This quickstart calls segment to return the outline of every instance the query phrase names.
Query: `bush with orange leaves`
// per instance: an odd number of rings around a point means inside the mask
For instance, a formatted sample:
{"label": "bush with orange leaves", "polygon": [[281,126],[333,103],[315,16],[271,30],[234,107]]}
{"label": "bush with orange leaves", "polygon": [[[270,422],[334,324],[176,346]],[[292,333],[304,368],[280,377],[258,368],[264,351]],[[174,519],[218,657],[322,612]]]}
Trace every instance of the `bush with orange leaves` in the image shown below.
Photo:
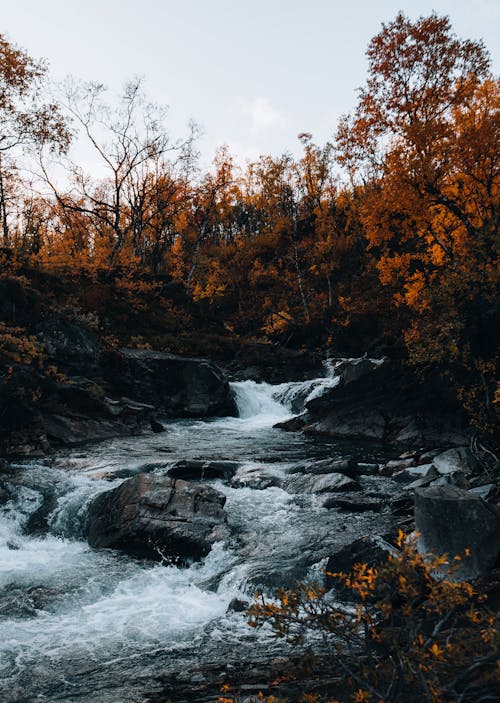
{"label": "bush with orange leaves", "polygon": [[408,539],[401,531],[398,538],[399,551],[376,569],[357,563],[351,574],[328,574],[352,592],[357,605],[340,605],[332,601],[332,594],[317,585],[299,585],[291,590],[281,589],[273,602],[258,596],[249,611],[251,626],[271,625],[276,635],[296,644],[305,643],[311,633],[321,634],[331,657],[331,667],[345,678],[345,694],[341,700],[359,703],[443,703],[448,702],[481,703],[500,699],[498,615],[489,609],[486,598],[476,593],[472,585],[454,579],[454,566],[462,557],[450,560],[445,556],[422,555],[417,551],[414,539]]}

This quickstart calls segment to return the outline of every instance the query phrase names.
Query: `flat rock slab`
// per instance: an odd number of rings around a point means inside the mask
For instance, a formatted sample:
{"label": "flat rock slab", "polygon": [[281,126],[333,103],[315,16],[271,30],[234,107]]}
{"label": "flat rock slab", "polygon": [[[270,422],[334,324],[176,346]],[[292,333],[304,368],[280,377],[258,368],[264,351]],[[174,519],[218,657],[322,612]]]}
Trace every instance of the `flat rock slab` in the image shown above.
{"label": "flat rock slab", "polygon": [[101,494],[90,504],[88,538],[91,547],[112,547],[135,555],[157,559],[188,560],[201,558],[208,553],[215,542],[228,536],[228,531],[224,509],[225,497],[210,486],[149,474],[141,473],[129,479],[113,490]]}

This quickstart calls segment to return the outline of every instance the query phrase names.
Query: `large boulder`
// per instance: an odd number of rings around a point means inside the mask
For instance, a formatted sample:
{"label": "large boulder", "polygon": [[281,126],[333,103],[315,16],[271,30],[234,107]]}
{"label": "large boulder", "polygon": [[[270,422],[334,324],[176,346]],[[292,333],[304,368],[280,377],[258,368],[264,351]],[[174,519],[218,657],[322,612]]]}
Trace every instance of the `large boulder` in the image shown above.
{"label": "large boulder", "polygon": [[[437,376],[423,383],[412,370],[398,362],[355,359],[337,364],[336,370],[340,375],[340,382],[306,404],[307,412],[299,419],[301,427],[306,433],[342,438],[369,439],[410,446],[451,446],[465,444],[465,420],[450,385]],[[293,424],[281,424],[282,429],[296,430],[298,424],[296,418]]]}
{"label": "large boulder", "polygon": [[136,555],[156,559],[168,559],[186,561],[203,557],[208,553],[215,542],[226,537],[228,533],[224,509],[225,496],[209,486],[150,474],[141,473],[125,481],[115,489],[101,494],[89,506],[88,539],[90,545],[97,548],[108,547],[118,549]]}
{"label": "large boulder", "polygon": [[457,576],[468,579],[477,577],[495,566],[500,554],[500,512],[496,506],[486,503],[477,495],[450,485],[417,489],[415,493],[415,527],[419,535],[419,549],[424,552],[432,552],[437,555],[448,554],[452,561],[454,556],[463,556],[467,551],[471,555],[458,563]]}
{"label": "large boulder", "polygon": [[207,360],[188,358],[151,350],[133,349],[123,349],[118,352],[113,352],[103,355],[102,361],[107,379],[111,382],[114,392],[155,406],[171,417],[190,417],[233,416],[237,415],[235,400],[227,379],[221,369]]}

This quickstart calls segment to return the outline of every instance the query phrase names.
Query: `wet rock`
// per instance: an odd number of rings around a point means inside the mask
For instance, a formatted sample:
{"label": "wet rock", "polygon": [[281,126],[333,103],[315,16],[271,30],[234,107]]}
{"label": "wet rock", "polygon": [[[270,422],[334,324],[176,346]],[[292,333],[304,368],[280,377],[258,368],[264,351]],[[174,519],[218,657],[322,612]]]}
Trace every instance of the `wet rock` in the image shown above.
{"label": "wet rock", "polygon": [[156,559],[179,559],[183,561],[201,558],[208,553],[215,542],[228,536],[228,531],[224,509],[225,497],[209,486],[197,484],[151,474],[139,474],[114,489],[101,494],[89,506],[88,538],[89,544],[94,547],[111,547],[136,555]]}
{"label": "wet rock", "polygon": [[150,424],[151,430],[155,433],[161,433],[165,432],[165,427],[159,422],[154,419],[151,419]]}
{"label": "wet rock", "polygon": [[39,434],[42,418],[40,410],[40,402],[41,392],[39,375],[34,368],[17,364],[5,366],[0,365],[0,435],[19,430],[24,431],[28,430],[29,436]]}
{"label": "wet rock", "polygon": [[476,578],[495,565],[500,553],[500,512],[497,507],[486,503],[478,496],[453,486],[432,487],[417,490],[415,496],[415,526],[419,535],[419,547],[423,552],[431,551],[439,555],[446,553],[451,557],[463,555],[466,549],[470,551],[470,557],[463,560],[457,573],[459,578]]}
{"label": "wet rock", "polygon": [[433,464],[424,464],[426,465],[414,466],[406,468],[392,475],[392,479],[398,483],[408,484],[420,479],[425,479],[430,481],[438,476],[438,473]]}
{"label": "wet rock", "polygon": [[344,457],[346,458],[336,460],[326,459],[313,462],[305,467],[305,473],[314,475],[318,475],[336,473],[341,473],[347,476],[352,476],[357,475],[357,462],[351,457]]}
{"label": "wet rock", "polygon": [[231,487],[236,488],[251,488],[257,490],[264,490],[271,487],[276,487],[281,485],[282,481],[278,476],[269,473],[268,470],[260,467],[241,467],[236,473],[230,483]]}
{"label": "wet rock", "polygon": [[469,488],[469,484],[467,479],[465,475],[462,471],[456,471],[452,472],[449,472],[443,475],[438,476],[437,478],[432,481],[430,485],[435,486],[440,486],[453,485],[465,489]]}
{"label": "wet rock", "polygon": [[396,516],[407,516],[413,514],[413,510],[414,504],[413,498],[409,496],[400,497],[394,498],[390,501],[390,506],[392,514]]}
{"label": "wet rock", "polygon": [[495,497],[498,492],[498,487],[494,483],[490,483],[483,485],[474,487],[468,490],[470,493],[479,497],[484,500],[488,500],[491,498]]}
{"label": "wet rock", "polygon": [[250,605],[249,601],[237,598],[233,598],[230,602],[227,608],[227,612],[244,612],[248,609]]}
{"label": "wet rock", "polygon": [[393,460],[388,461],[385,465],[385,469],[389,472],[395,473],[409,467],[415,466],[416,462],[412,456],[411,458],[400,458]]}
{"label": "wet rock", "polygon": [[390,555],[393,555],[398,551],[380,536],[365,536],[340,549],[329,557],[326,567],[326,584],[327,588],[335,588],[338,593],[343,596],[353,600],[354,596],[352,591],[344,586],[341,579],[333,575],[336,573],[351,573],[355,564],[360,563],[367,564],[368,567],[376,567],[385,562]]}
{"label": "wet rock", "polygon": [[290,419],[276,423],[273,427],[279,429],[292,432],[301,430],[308,425],[311,419],[307,412],[306,414],[290,418]]}
{"label": "wet rock", "polygon": [[358,439],[372,439],[418,447],[427,446],[464,445],[465,420],[451,387],[447,382],[436,375],[424,383],[410,369],[395,361],[386,361],[369,369],[366,363],[363,368],[367,372],[351,380],[347,380],[328,390],[321,396],[306,403],[308,414],[303,431],[309,434]]}
{"label": "wet rock", "polygon": [[122,394],[152,405],[171,417],[200,417],[237,415],[235,400],[227,379],[221,369],[207,360],[182,357],[156,351],[139,349],[123,349],[118,352],[111,352],[103,356],[102,364],[107,378],[115,390]]}
{"label": "wet rock", "polygon": [[330,496],[327,495],[322,501],[322,506],[325,508],[330,509],[334,508],[354,513],[370,511],[379,512],[384,508],[385,502],[379,499],[368,497],[363,498]]}
{"label": "wet rock", "polygon": [[61,595],[61,591],[59,588],[40,586],[34,586],[29,588],[27,592],[35,610],[44,610],[57,598]]}
{"label": "wet rock", "polygon": [[292,476],[286,481],[285,486],[288,491],[298,493],[305,493],[318,494],[330,492],[345,491],[356,491],[361,489],[360,485],[352,479],[340,473],[331,473],[314,476],[316,475]]}
{"label": "wet rock", "polygon": [[200,481],[212,479],[220,479],[229,480],[235,473],[238,467],[238,462],[222,461],[184,460],[177,462],[168,469],[168,475],[173,478],[178,478],[188,481],[193,480]]}
{"label": "wet rock", "polygon": [[477,461],[468,447],[457,447],[445,451],[434,456],[432,460],[433,465],[441,475],[452,474],[459,471],[465,474],[471,473],[477,469]]}
{"label": "wet rock", "polygon": [[6,503],[10,500],[10,494],[6,487],[0,483],[0,506],[5,504]]}

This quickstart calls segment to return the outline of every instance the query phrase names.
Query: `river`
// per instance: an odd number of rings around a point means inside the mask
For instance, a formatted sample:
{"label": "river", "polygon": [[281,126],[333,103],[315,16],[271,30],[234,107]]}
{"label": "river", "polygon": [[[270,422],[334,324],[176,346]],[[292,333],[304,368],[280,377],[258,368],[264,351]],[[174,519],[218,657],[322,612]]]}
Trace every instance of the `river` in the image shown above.
{"label": "river", "polygon": [[[275,485],[262,490],[249,487],[233,488],[219,480],[212,484],[227,496],[226,511],[233,536],[225,543],[218,543],[204,560],[185,568],[136,559],[111,550],[93,550],[83,538],[87,507],[92,498],[141,470],[163,474],[179,459],[231,460],[281,480],[293,466],[315,459],[353,454],[359,461],[379,461],[388,458],[385,447],[352,445],[285,432],[272,426],[296,412],[306,399],[337,382],[330,371],[323,379],[275,386],[247,381],[233,384],[240,417],[209,420],[164,420],[166,432],[112,440],[62,453],[53,458],[19,463],[11,498],[0,510],[0,700],[4,703],[62,702],[67,703],[138,703],[145,700],[160,672],[190,670],[201,662],[240,661],[247,657],[281,650],[267,630],[250,630],[244,613],[226,612],[233,597],[250,600],[257,588],[270,595],[278,585],[290,585],[297,579],[321,579],[325,559],[331,551],[363,534],[382,530],[389,518],[372,512],[349,514],[323,508],[316,495],[292,494]],[[384,491],[384,479],[363,478],[364,489]],[[35,519],[44,503],[48,505],[43,522]]]}

